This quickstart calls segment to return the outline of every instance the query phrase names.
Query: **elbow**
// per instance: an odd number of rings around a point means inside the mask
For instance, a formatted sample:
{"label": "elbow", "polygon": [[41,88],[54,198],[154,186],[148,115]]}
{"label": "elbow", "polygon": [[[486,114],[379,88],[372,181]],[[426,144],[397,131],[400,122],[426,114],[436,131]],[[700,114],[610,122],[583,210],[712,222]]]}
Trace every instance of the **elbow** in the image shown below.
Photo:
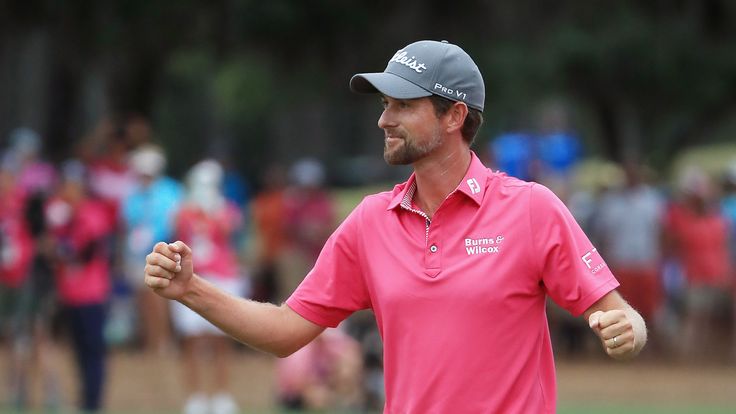
{"label": "elbow", "polygon": [[286,345],[288,346],[281,346],[271,350],[270,353],[275,356],[279,358],[285,358],[290,356],[299,350],[303,346]]}
{"label": "elbow", "polygon": [[279,350],[271,353],[277,357],[282,359],[288,357],[294,353],[296,351],[294,350]]}
{"label": "elbow", "polygon": [[279,358],[284,358],[288,357],[296,352],[306,344],[300,341],[286,340],[276,341],[266,344],[262,344],[256,348],[260,349]]}

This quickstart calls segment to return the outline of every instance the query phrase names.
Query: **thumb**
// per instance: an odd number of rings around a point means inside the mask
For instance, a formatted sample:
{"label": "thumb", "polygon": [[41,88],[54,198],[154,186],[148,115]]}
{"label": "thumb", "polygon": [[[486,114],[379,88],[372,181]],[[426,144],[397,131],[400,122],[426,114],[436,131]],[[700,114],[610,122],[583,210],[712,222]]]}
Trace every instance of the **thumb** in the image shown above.
{"label": "thumb", "polygon": [[191,261],[192,249],[182,241],[178,240],[177,241],[168,245],[171,250],[179,255],[179,262],[181,263],[187,261]]}
{"label": "thumb", "polygon": [[183,241],[179,240],[177,240],[177,241],[173,243],[169,243],[169,248],[173,251],[179,253],[183,258],[183,256],[187,256],[191,254],[191,248],[184,243]]}
{"label": "thumb", "polygon": [[599,324],[600,318],[604,313],[605,312],[600,311],[596,311],[590,315],[588,320],[590,328],[596,330],[600,328]]}

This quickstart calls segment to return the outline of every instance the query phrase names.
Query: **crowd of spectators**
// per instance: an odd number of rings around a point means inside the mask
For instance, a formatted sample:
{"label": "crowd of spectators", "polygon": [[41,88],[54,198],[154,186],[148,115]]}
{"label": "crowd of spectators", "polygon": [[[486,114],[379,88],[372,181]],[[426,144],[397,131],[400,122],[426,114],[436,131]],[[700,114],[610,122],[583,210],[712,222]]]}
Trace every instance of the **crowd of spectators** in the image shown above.
{"label": "crowd of spectators", "polygon": [[[602,162],[598,180],[589,180],[586,186],[579,185],[580,166],[584,158],[581,144],[563,115],[553,105],[551,115],[544,116],[539,128],[519,129],[501,134],[489,143],[486,152],[490,165],[508,174],[547,185],[567,204],[571,212],[607,262],[619,282],[621,295],[646,319],[650,333],[650,344],[644,353],[653,358],[671,358],[686,361],[723,361],[736,359],[736,157],[729,165],[709,173],[700,165],[685,165],[670,174],[657,173],[633,156],[610,168]],[[584,348],[589,337],[585,325],[551,305],[548,312],[558,355],[585,355]]]}
{"label": "crowd of spectators", "polygon": [[[65,161],[56,164],[44,160],[43,137],[29,128],[18,128],[8,136],[0,164],[0,345],[7,350],[9,372],[5,404],[20,411],[30,408],[29,383],[31,374],[42,376],[44,409],[52,410],[73,402],[88,413],[104,408],[107,350],[111,347],[125,347],[155,356],[175,352],[182,360],[182,386],[188,396],[182,403],[182,413],[230,414],[238,409],[228,381],[232,355],[240,347],[182,305],[170,304],[142,286],[143,264],[155,241],[181,239],[195,247],[198,273],[230,292],[257,300],[283,302],[307,273],[339,219],[335,202],[326,184],[326,171],[319,161],[306,157],[289,166],[274,164],[265,170],[252,196],[241,177],[221,161],[205,157],[192,166],[182,181],[167,175],[167,151],[153,143],[151,129],[145,118],[133,116],[120,120],[103,120]],[[523,179],[539,181],[553,189],[566,202],[620,281],[622,294],[648,321],[653,345],[646,351],[658,357],[712,358],[722,351],[736,359],[736,346],[728,342],[736,332],[734,265],[736,261],[736,161],[719,176],[712,176],[691,165],[669,183],[655,180],[644,165],[631,161],[619,166],[620,175],[595,188],[576,188],[572,179],[583,154],[578,138],[564,129],[552,113],[547,128],[537,134],[516,131],[503,134],[477,152],[495,168]],[[337,330],[329,330],[305,348],[276,364],[275,402],[287,409],[378,409],[382,408],[381,342],[370,314],[358,313]],[[550,306],[549,319],[556,340],[563,343],[559,355],[580,352],[588,329]],[[70,347],[78,369],[80,396],[62,396],[56,362],[60,345]]]}

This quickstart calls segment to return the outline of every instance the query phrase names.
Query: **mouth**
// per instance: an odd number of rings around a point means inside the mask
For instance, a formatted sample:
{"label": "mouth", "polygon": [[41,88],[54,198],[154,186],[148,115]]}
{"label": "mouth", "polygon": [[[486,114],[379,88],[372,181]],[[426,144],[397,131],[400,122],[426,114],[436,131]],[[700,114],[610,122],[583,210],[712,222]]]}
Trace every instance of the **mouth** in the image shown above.
{"label": "mouth", "polygon": [[385,142],[388,144],[394,142],[402,141],[404,138],[400,136],[396,135],[385,134]]}

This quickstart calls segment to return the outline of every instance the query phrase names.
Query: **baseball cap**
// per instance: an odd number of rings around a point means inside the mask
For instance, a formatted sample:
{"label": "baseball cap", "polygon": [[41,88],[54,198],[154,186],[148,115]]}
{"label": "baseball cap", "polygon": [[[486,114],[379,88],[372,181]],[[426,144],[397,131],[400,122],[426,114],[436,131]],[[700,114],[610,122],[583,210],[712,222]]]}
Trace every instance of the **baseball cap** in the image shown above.
{"label": "baseball cap", "polygon": [[354,75],[350,81],[350,90],[359,93],[380,93],[396,99],[412,99],[436,95],[455,101],[465,102],[468,106],[483,112],[485,93],[484,83],[478,67],[469,55],[458,46],[445,41],[422,40],[411,44],[399,50],[391,57],[385,70],[377,73],[362,73]]}
{"label": "baseball cap", "polygon": [[153,177],[158,176],[164,169],[166,165],[166,158],[162,149],[157,146],[151,144],[147,144],[135,150],[131,155],[129,160],[129,164],[133,171],[138,174]]}

